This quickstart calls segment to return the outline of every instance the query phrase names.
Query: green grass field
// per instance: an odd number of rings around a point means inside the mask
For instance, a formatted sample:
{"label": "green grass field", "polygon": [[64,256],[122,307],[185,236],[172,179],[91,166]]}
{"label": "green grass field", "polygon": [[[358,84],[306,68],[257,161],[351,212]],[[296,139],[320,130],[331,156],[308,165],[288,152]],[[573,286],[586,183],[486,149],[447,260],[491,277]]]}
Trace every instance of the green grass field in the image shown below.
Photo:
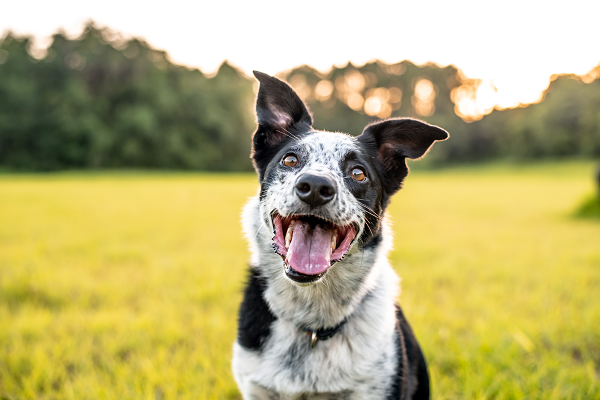
{"label": "green grass field", "polygon": [[[246,198],[256,192],[256,178],[249,175],[155,174],[104,174],[0,175],[0,399],[235,399],[240,397],[230,371],[231,348],[235,337],[237,309],[249,255],[239,227],[239,212]],[[400,301],[419,339],[429,364],[434,399],[600,399],[600,221],[571,218],[581,199],[592,192],[591,163],[572,163],[523,166],[482,166],[435,171],[417,171],[409,176],[403,190],[394,197],[390,212],[394,222],[395,248],[390,257],[403,280]]]}

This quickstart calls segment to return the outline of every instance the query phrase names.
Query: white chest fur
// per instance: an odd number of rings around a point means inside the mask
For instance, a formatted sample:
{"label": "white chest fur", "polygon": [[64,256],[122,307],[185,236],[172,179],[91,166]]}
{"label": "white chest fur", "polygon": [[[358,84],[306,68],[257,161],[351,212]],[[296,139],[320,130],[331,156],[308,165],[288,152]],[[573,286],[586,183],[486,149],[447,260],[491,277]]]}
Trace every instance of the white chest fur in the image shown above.
{"label": "white chest fur", "polygon": [[394,333],[395,323],[394,297],[397,278],[389,266],[384,265],[375,288],[358,306],[342,329],[329,340],[317,342],[315,348],[310,349],[310,337],[290,321],[279,319],[272,324],[270,336],[261,351],[249,351],[236,343],[234,347],[233,369],[235,378],[245,399],[384,399],[396,371],[397,358]]}
{"label": "white chest fur", "polygon": [[[269,283],[263,296],[277,319],[271,324],[269,337],[259,350],[247,350],[238,343],[234,344],[233,372],[244,399],[385,399],[387,390],[396,375],[397,352],[395,338],[395,304],[400,280],[387,261],[391,238],[387,225],[383,224],[384,240],[376,250],[352,255],[328,272],[332,283],[321,282],[322,287],[309,292],[284,279],[281,259],[271,251],[271,234],[260,227],[261,223],[258,198],[254,197],[247,205],[243,215],[244,229],[249,240],[252,253],[251,263],[256,266]],[[310,348],[310,336],[298,328],[296,324],[308,326],[330,320],[339,322],[342,317],[348,317],[348,321],[331,339],[317,342],[315,348]]]}

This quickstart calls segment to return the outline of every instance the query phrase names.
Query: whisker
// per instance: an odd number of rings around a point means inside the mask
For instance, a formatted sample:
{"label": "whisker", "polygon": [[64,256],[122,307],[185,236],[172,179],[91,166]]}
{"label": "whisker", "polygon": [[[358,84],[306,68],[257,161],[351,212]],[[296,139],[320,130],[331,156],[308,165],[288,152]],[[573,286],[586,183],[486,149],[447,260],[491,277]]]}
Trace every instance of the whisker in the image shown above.
{"label": "whisker", "polygon": [[[374,216],[375,216],[379,217],[377,213],[371,208],[368,206],[364,204],[359,202],[358,204],[368,210],[372,212]],[[365,200],[363,199],[357,198],[357,200]]]}
{"label": "whisker", "polygon": [[263,226],[263,224],[261,223],[259,223],[259,227],[255,234],[254,239],[255,237],[255,240],[258,235]]}
{"label": "whisker", "polygon": [[376,214],[374,210],[373,210],[369,207],[361,203],[358,203],[364,210],[372,216],[378,219],[380,219],[380,216],[377,214]]}
{"label": "whisker", "polygon": [[300,141],[300,138],[296,136],[284,128],[280,128],[283,130],[278,129],[275,131],[289,137],[298,142]]}
{"label": "whisker", "polygon": [[376,221],[380,221],[380,219],[378,215],[374,214],[371,212],[367,210],[363,210],[368,214],[366,215],[369,215],[375,218]]}
{"label": "whisker", "polygon": [[378,215],[373,213],[372,211],[365,209],[364,210],[367,214],[372,216],[376,219],[379,219],[379,216]]}
{"label": "whisker", "polygon": [[300,139],[298,136],[294,135],[288,130],[284,128],[283,128],[285,132],[289,134],[289,135],[297,140],[301,140]]}
{"label": "whisker", "polygon": [[368,221],[369,220],[365,220],[365,225],[369,230],[371,234],[373,234],[373,230],[372,230],[370,225]]}

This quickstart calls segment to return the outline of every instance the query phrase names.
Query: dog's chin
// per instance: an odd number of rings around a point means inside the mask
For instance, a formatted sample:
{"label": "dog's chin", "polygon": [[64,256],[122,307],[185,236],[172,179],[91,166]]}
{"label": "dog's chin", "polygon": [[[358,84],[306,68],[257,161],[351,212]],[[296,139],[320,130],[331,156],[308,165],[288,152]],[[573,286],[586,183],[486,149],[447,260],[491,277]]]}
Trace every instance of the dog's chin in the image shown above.
{"label": "dog's chin", "polygon": [[311,275],[304,274],[297,271],[290,266],[284,262],[284,276],[298,286],[304,287],[313,285],[321,281],[325,275],[329,271],[327,270],[319,274]]}

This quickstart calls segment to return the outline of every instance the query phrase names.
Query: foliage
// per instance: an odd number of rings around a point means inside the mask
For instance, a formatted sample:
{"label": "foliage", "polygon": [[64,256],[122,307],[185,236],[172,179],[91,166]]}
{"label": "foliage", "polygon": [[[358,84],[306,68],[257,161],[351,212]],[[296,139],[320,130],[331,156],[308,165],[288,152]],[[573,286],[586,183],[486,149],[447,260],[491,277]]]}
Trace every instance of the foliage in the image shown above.
{"label": "foliage", "polygon": [[[0,41],[0,169],[37,170],[123,168],[149,168],[241,171],[250,169],[250,136],[255,128],[252,106],[254,80],[244,76],[225,62],[214,77],[209,78],[201,72],[170,63],[166,53],[151,48],[140,39],[123,40],[120,35],[106,28],[100,29],[89,23],[79,38],[70,39],[60,32],[55,35],[46,55],[38,60],[31,55],[31,40],[8,34]],[[315,116],[315,128],[358,134],[369,123],[381,118],[406,116],[420,118],[447,129],[452,138],[441,146],[435,146],[423,164],[443,164],[505,158],[520,160],[548,158],[600,158],[600,72],[600,65],[584,77],[569,75],[555,77],[540,103],[515,109],[497,110],[477,121],[469,123],[459,117],[455,104],[462,93],[476,93],[480,81],[468,79],[454,66],[440,67],[434,64],[420,66],[405,61],[395,64],[373,62],[357,67],[351,64],[323,73],[305,65],[281,74],[307,102]]]}
{"label": "foliage", "polygon": [[[572,75],[562,75],[554,78],[540,103],[518,108],[494,112],[480,121],[474,122],[470,128],[471,134],[477,135],[481,132],[488,132],[497,138],[496,145],[500,154],[517,159],[563,158],[576,156],[585,157],[600,157],[600,79],[585,84],[580,77]],[[594,69],[600,77],[600,65]]]}
{"label": "foliage", "polygon": [[[529,159],[579,157],[588,158],[600,156],[600,79],[585,84],[579,76],[567,75],[554,77],[541,103],[513,109],[497,110],[475,122],[467,123],[456,114],[455,102],[458,89],[476,90],[480,82],[466,78],[454,66],[440,67],[430,63],[421,67],[406,61],[391,66],[376,61],[357,68],[350,64],[342,68],[333,68],[328,74],[322,74],[306,65],[281,75],[287,78],[308,103],[315,116],[316,127],[326,130],[339,130],[358,135],[364,126],[380,118],[405,116],[419,118],[444,128],[450,132],[451,138],[441,146],[434,146],[424,163],[431,164],[480,161],[496,158]],[[318,85],[331,87],[331,92],[326,96],[320,95]],[[367,104],[370,99],[386,106],[370,110]],[[432,85],[433,93],[427,98],[427,85],[418,90],[423,82]],[[591,72],[589,76],[600,76],[600,65]],[[394,102],[392,91],[401,94]],[[359,100],[353,108],[353,99]]]}
{"label": "foliage", "polygon": [[[461,86],[474,83],[463,78],[462,74],[454,66],[440,67],[434,64],[418,66],[408,61],[404,61],[400,63],[389,65],[379,62],[368,63],[360,68],[349,64],[341,68],[334,67],[328,74],[322,74],[307,65],[282,74],[292,85],[308,104],[315,117],[315,127],[319,129],[347,132],[357,136],[365,126],[382,118],[393,117],[409,117],[418,118],[442,127],[450,132],[452,138],[441,146],[435,146],[425,160],[427,164],[455,161],[475,161],[489,158],[495,154],[491,139],[485,134],[470,136],[467,123],[456,115],[451,97],[452,91]],[[325,96],[319,91],[319,85],[326,86],[328,81],[332,92]],[[416,89],[418,85],[423,86],[419,93]]]}
{"label": "foliage", "polygon": [[595,194],[586,197],[582,203],[578,208],[575,213],[575,217],[586,218],[596,218],[600,219],[600,196]]}
{"label": "foliage", "polygon": [[[230,371],[231,348],[236,334],[236,316],[249,255],[239,228],[239,211],[248,196],[257,192],[255,176],[176,174],[72,174],[0,175],[0,375],[0,399],[75,399],[90,398],[231,399],[240,398]],[[589,163],[563,163],[528,166],[483,166],[435,171],[417,171],[409,176],[404,189],[394,197],[390,209],[396,244],[390,259],[403,279],[400,301],[420,341],[429,364],[435,399],[600,399],[600,303],[596,301],[600,270],[597,224],[568,217],[574,199],[589,188]]]}
{"label": "foliage", "polygon": [[164,52],[154,50],[138,39],[124,41],[107,29],[97,29],[90,23],[79,38],[71,40],[61,33],[56,33],[45,57],[37,61],[28,53],[30,39],[7,35],[1,43],[0,50],[4,55],[0,69],[0,166],[16,169],[49,170],[68,168],[163,168],[221,170],[241,170],[251,168],[248,158],[250,138],[254,125],[253,117],[248,110],[253,98],[252,82],[224,62],[215,77],[209,79],[200,72],[172,64]]}

